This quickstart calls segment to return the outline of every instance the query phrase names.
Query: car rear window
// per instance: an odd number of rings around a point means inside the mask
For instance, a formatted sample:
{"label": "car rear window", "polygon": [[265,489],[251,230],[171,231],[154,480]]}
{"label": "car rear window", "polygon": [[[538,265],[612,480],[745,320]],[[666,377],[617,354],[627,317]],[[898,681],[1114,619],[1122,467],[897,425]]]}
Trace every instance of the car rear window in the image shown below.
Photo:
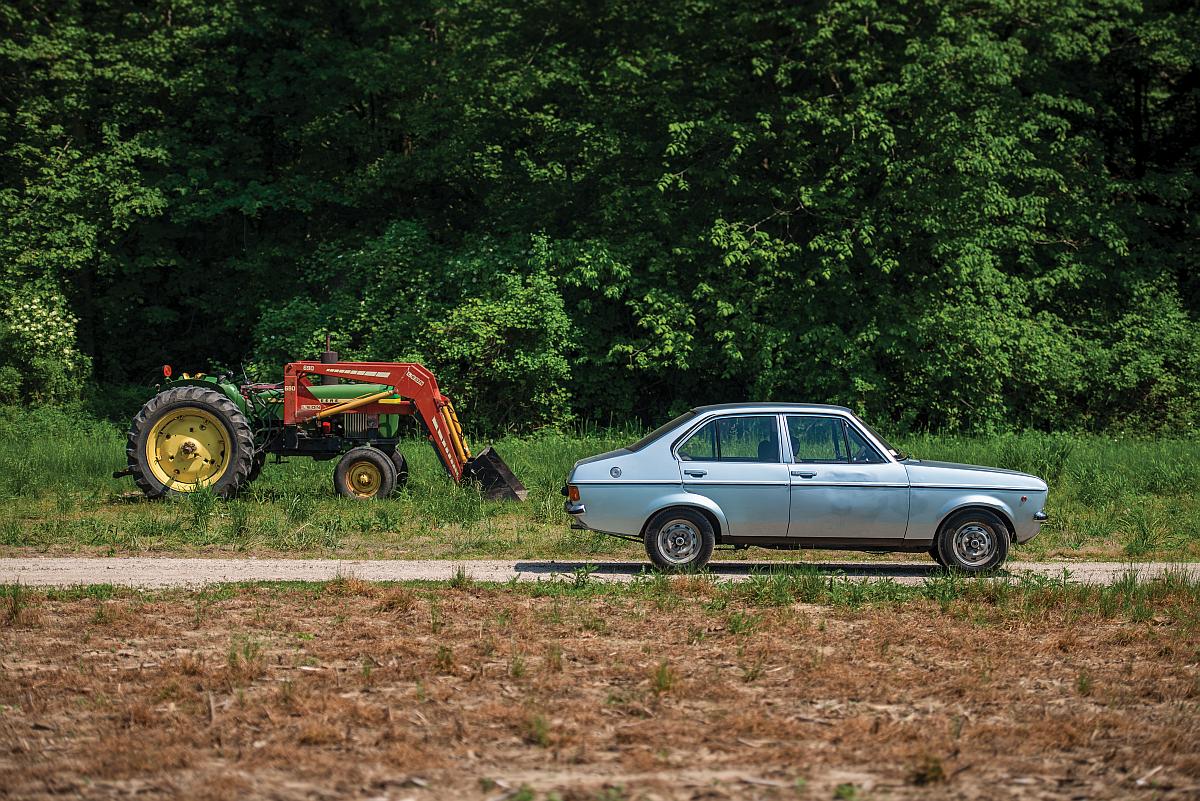
{"label": "car rear window", "polygon": [[627,446],[627,450],[637,452],[665,435],[684,423],[697,414],[694,410],[690,410],[670,421],[649,433],[632,445]]}

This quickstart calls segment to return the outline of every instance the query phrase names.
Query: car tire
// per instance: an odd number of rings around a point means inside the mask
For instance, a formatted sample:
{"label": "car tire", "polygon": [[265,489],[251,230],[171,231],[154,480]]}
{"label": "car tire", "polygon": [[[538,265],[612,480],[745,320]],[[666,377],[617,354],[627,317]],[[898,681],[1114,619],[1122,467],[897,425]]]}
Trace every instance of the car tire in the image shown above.
{"label": "car tire", "polygon": [[709,560],[715,545],[715,533],[712,525],[706,516],[696,510],[676,507],[661,511],[650,520],[645,530],[644,541],[647,553],[654,566],[663,571],[677,571],[696,570],[704,566]]}
{"label": "car tire", "polygon": [[998,568],[1007,558],[1010,538],[1008,528],[1004,522],[996,513],[983,509],[969,509],[954,514],[947,518],[940,529],[935,544],[943,565],[950,569],[969,574],[983,573]]}
{"label": "car tire", "polygon": [[940,566],[944,568],[947,566],[941,556],[938,545],[936,540],[930,547],[928,551],[929,556]]}

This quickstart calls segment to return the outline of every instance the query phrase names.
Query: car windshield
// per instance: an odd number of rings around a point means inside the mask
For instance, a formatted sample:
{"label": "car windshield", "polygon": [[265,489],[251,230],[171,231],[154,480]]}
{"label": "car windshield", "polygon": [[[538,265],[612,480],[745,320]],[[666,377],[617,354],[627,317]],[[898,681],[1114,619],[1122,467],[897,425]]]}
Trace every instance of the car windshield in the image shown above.
{"label": "car windshield", "polygon": [[910,455],[899,450],[894,447],[883,437],[869,425],[855,415],[857,422],[873,436],[887,451],[892,457],[899,461],[910,458]]}
{"label": "car windshield", "polygon": [[690,410],[677,417],[649,433],[632,445],[627,446],[627,450],[633,452],[637,452],[657,440],[683,423],[697,414],[694,410]]}

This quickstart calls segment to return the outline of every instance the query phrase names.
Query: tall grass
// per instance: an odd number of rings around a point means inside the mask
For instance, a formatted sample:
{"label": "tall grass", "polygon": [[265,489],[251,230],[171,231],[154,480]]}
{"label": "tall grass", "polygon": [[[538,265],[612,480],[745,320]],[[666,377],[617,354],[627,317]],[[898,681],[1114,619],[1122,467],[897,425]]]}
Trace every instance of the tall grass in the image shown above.
{"label": "tall grass", "polygon": [[1088,435],[1026,433],[984,437],[918,435],[902,438],[897,446],[919,457],[994,466],[1036,474],[1049,481],[1051,522],[1029,548],[1034,554],[1102,552],[1110,556],[1200,558],[1200,441],[1192,439],[1135,440]]}
{"label": "tall grass", "polygon": [[111,493],[118,486],[111,476],[112,471],[125,467],[124,443],[119,431],[110,424],[54,408],[42,407],[29,410],[0,406],[0,498],[26,497],[35,498],[64,494],[84,496]]}
{"label": "tall grass", "polygon": [[[452,484],[426,441],[414,439],[401,444],[410,466],[410,485],[387,502],[364,503],[335,497],[332,486],[333,463],[300,458],[267,464],[260,479],[233,502],[221,502],[207,493],[162,503],[144,503],[127,497],[137,490],[130,479],[112,479],[111,472],[125,467],[124,432],[112,424],[51,408],[24,410],[0,407],[0,548],[31,547],[46,549],[96,548],[119,552],[200,547],[228,550],[265,549],[284,551],[455,557],[640,556],[638,545],[568,528],[559,491],[574,461],[634,441],[638,432],[590,428],[501,439],[494,445],[531,492],[525,504],[484,502],[472,487]],[[1200,440],[1137,440],[1085,435],[1027,433],[989,437],[914,435],[899,438],[895,445],[919,458],[982,464],[1034,473],[1050,482],[1049,522],[1038,539],[1014,552],[1018,558],[1071,555],[1117,558],[1200,558]],[[751,559],[775,556],[769,552],[751,550]]]}

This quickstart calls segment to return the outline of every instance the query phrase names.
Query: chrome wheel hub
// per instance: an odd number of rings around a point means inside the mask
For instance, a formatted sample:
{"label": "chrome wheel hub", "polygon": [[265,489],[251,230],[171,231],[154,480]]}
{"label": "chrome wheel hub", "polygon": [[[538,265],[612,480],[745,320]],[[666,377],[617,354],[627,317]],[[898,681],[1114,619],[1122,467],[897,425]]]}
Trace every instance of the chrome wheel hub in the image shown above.
{"label": "chrome wheel hub", "polygon": [[955,555],[964,565],[975,567],[985,564],[992,558],[996,549],[996,536],[989,526],[975,522],[970,522],[961,526],[954,532],[951,543]]}
{"label": "chrome wheel hub", "polygon": [[678,519],[670,521],[661,527],[658,534],[659,551],[666,560],[674,564],[684,564],[693,560],[699,554],[701,537],[695,527],[690,521]]}

